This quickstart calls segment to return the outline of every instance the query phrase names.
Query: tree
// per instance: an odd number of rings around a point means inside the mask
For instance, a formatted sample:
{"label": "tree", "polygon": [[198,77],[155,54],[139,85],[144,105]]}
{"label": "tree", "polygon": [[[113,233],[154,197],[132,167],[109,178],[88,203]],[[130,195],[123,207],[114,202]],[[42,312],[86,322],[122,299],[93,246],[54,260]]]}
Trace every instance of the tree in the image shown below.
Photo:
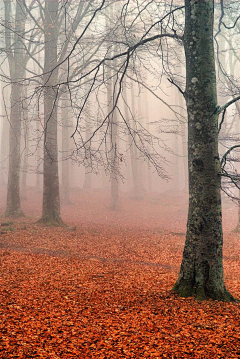
{"label": "tree", "polygon": [[[5,29],[5,43],[9,67],[11,83],[10,123],[9,144],[9,166],[7,192],[7,204],[5,214],[5,216],[15,216],[17,217],[23,215],[20,202],[20,150],[21,128],[21,118],[22,84],[21,82],[24,77],[27,60],[24,41],[22,37],[25,31],[26,17],[26,13],[24,9],[18,1],[16,2],[15,17],[15,24],[13,25],[11,21],[12,12],[11,1],[7,0],[4,1],[5,7],[5,20],[6,24]],[[11,30],[11,27],[14,27],[14,36]]]}
{"label": "tree", "polygon": [[221,181],[221,171],[218,150],[218,122],[215,60],[213,40],[214,6],[214,0],[202,0],[200,1],[185,1],[185,22],[184,45],[186,60],[186,87],[185,94],[188,116],[188,145],[189,187],[189,207],[186,240],[179,277],[173,289],[181,296],[187,297],[196,295],[196,299],[204,300],[208,297],[213,299],[230,301],[234,299],[226,289],[223,279],[222,248],[223,243],[221,201],[220,189]]}
{"label": "tree", "polygon": [[43,78],[44,88],[44,153],[43,174],[44,178],[43,191],[43,197],[42,216],[39,222],[58,225],[63,223],[60,215],[60,203],[59,188],[58,165],[57,125],[57,107],[58,95],[57,90],[53,87],[57,84],[59,66],[57,68],[57,49],[59,32],[58,25],[59,18],[58,15],[58,1],[45,0],[45,8],[44,12],[45,16],[44,40],[45,44],[44,53],[44,74]]}
{"label": "tree", "polygon": [[6,183],[5,177],[7,172],[8,149],[8,138],[5,133],[9,133],[9,124],[8,117],[9,101],[10,97],[8,92],[6,96],[5,92],[2,87],[0,90],[3,95],[3,103],[1,109],[1,116],[3,120],[2,123],[1,144],[1,153],[0,174],[0,185],[5,185]]}
{"label": "tree", "polygon": [[62,127],[62,158],[63,156],[62,163],[62,199],[65,204],[69,204],[71,203],[70,198],[70,173],[69,158],[68,160],[69,154],[69,136],[70,138],[69,130],[70,126],[69,105],[69,100],[67,91],[65,91],[63,95],[61,97],[61,101],[62,109],[61,107]]}
{"label": "tree", "polygon": [[[22,120],[23,130],[22,128],[23,136],[23,147],[22,151],[23,155],[22,163],[23,161],[22,170],[21,193],[21,197],[26,200],[27,198],[27,176],[28,166],[29,146],[29,136],[30,124],[28,118],[28,109],[26,101],[25,102],[23,98],[22,105],[23,109],[22,110]],[[25,88],[23,92],[24,92],[24,97],[27,98],[27,89]]]}
{"label": "tree", "polygon": [[[58,102],[60,98],[60,94],[66,94],[66,89],[64,85],[62,93],[60,93],[58,86],[61,65],[68,49],[72,36],[75,36],[75,32],[79,24],[87,14],[92,5],[81,3],[77,4],[73,13],[74,15],[70,22],[69,29],[64,28],[67,23],[67,17],[68,11],[73,10],[71,2],[64,3],[60,7],[58,1],[45,0],[45,7],[42,16],[42,20],[44,23],[44,58],[43,81],[44,103],[44,151],[43,174],[43,197],[42,216],[39,222],[55,225],[62,225],[63,223],[60,214],[60,201],[59,186],[58,163],[58,151],[57,130],[58,126],[57,122]],[[60,33],[63,28],[64,30],[65,40],[59,47]],[[62,75],[68,77],[69,68],[68,70],[69,63],[66,70],[66,66],[62,70]]]}

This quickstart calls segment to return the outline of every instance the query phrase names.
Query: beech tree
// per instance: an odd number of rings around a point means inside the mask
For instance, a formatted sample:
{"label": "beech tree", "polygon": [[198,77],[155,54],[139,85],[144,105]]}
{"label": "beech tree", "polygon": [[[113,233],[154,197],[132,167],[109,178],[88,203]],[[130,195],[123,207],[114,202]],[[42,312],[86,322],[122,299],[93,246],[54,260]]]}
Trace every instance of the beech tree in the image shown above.
{"label": "beech tree", "polygon": [[[70,63],[63,61],[69,50],[72,40],[76,38],[75,32],[78,30],[79,23],[83,21],[85,26],[85,18],[90,16],[94,17],[91,2],[81,2],[76,4],[72,2],[46,0],[38,2],[32,10],[26,1],[23,2],[23,7],[25,11],[30,17],[33,23],[38,29],[39,52],[44,54],[43,61],[35,56],[34,60],[42,70],[42,74],[36,73],[36,75],[28,79],[33,87],[32,92],[33,97],[35,92],[43,94],[43,100],[44,120],[43,129],[44,145],[43,168],[43,196],[42,215],[39,222],[55,225],[62,225],[63,223],[60,214],[60,198],[58,166],[58,106],[59,101],[63,95],[63,105],[66,114],[69,104],[72,108],[71,100],[67,105],[64,97],[68,98],[68,94],[66,91],[66,86],[60,89],[58,85],[59,81],[64,77],[71,79],[71,75],[69,69]],[[75,60],[72,61],[75,62],[74,71],[78,72],[81,71]],[[34,83],[37,78],[41,80],[36,91]],[[69,181],[65,175],[63,188],[66,189],[68,185],[65,180]],[[63,147],[63,151],[68,158],[68,148]],[[64,198],[67,202],[68,193],[64,192]],[[68,131],[64,131],[63,141],[65,136]],[[66,122],[64,125],[69,126]],[[67,164],[66,158],[65,163]]]}
{"label": "beech tree", "polygon": [[223,242],[221,200],[220,188],[221,182],[221,170],[218,149],[218,119],[215,63],[213,31],[214,17],[214,0],[202,0],[200,1],[185,1],[185,18],[184,47],[186,59],[186,87],[185,94],[188,116],[188,155],[189,177],[189,204],[186,240],[179,277],[173,289],[181,296],[187,297],[195,295],[197,299],[204,299],[208,297],[219,300],[233,300],[232,295],[227,291],[223,279],[222,248]]}
{"label": "beech tree", "polygon": [[[22,83],[25,73],[25,69],[28,59],[26,52],[23,36],[24,37],[26,21],[26,12],[19,2],[17,1],[13,10],[12,8],[13,4],[8,0],[4,0],[5,12],[5,43],[6,51],[9,67],[11,86],[10,117],[9,138],[9,167],[8,174],[7,197],[7,204],[5,214],[7,216],[15,216],[17,217],[23,215],[20,202],[20,150],[21,128],[21,120],[22,110],[21,106],[22,96]],[[15,21],[12,23],[13,17]],[[14,29],[14,33],[12,32],[12,28]],[[15,14],[12,14],[15,9]]]}
{"label": "beech tree", "polygon": [[64,157],[65,157],[62,161],[62,199],[65,204],[69,204],[71,203],[70,198],[70,169],[68,157],[69,155],[69,148],[70,128],[70,124],[71,120],[69,114],[69,101],[68,94],[66,91],[61,97],[61,103],[62,109],[61,107],[62,127],[62,152]]}
{"label": "beech tree", "polygon": [[57,133],[57,105],[58,97],[57,90],[53,87],[57,83],[59,67],[56,67],[58,55],[57,50],[59,31],[58,24],[59,20],[58,13],[58,1],[45,0],[45,7],[44,11],[45,17],[44,40],[45,45],[44,50],[44,76],[43,80],[44,84],[44,154],[43,173],[44,177],[43,192],[43,205],[41,222],[52,224],[61,224],[62,222],[60,215],[59,177],[58,176],[58,156]]}

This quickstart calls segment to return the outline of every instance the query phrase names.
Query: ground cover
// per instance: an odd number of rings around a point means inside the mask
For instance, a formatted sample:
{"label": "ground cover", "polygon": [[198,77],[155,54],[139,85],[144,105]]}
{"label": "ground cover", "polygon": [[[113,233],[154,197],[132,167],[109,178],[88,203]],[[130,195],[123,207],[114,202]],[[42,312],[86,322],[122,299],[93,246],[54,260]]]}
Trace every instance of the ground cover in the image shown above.
{"label": "ground cover", "polygon": [[[147,196],[141,201],[135,201],[126,194],[122,196],[121,210],[113,213],[108,207],[109,200],[106,193],[99,192],[85,193],[76,191],[73,205],[62,205],[63,220],[70,226],[63,228],[47,227],[34,223],[40,214],[40,199],[32,191],[28,191],[28,201],[23,204],[24,211],[32,216],[16,220],[1,219],[0,252],[0,358],[174,358],[240,358],[240,303],[197,302],[192,299],[179,299],[170,291],[177,277],[182,256],[187,208],[187,200],[184,194]],[[236,207],[226,204],[224,208],[224,257],[225,279],[227,288],[240,299],[239,270],[240,246],[240,235],[232,232],[236,219]]]}

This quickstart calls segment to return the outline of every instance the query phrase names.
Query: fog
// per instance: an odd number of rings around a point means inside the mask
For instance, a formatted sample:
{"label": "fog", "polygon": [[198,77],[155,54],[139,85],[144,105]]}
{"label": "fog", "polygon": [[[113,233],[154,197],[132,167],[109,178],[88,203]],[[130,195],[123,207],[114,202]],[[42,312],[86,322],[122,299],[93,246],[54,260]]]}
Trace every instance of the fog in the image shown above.
{"label": "fog", "polygon": [[0,260],[1,335],[0,354],[4,358],[172,358],[218,358],[239,357],[239,304],[236,299],[239,295],[240,211],[239,142],[240,138],[239,35],[240,1],[188,0],[97,0],[5,0],[0,3]]}
{"label": "fog", "polygon": [[[43,217],[51,210],[55,211],[60,219],[59,188],[61,207],[64,213],[68,205],[75,207],[81,221],[81,210],[76,203],[83,197],[89,196],[94,210],[100,192],[105,200],[106,209],[116,211],[115,217],[126,211],[125,202],[131,199],[136,201],[136,207],[148,205],[151,201],[181,197],[184,204],[176,203],[186,213],[188,192],[187,145],[187,115],[183,91],[185,79],[184,51],[182,45],[170,38],[156,46],[156,39],[144,46],[137,45],[134,55],[126,60],[124,53],[126,46],[137,44],[145,32],[154,37],[158,26],[145,30],[155,19],[156,8],[162,15],[166,9],[155,3],[149,4],[143,18],[135,16],[139,10],[133,5],[113,1],[97,6],[93,4],[72,2],[59,10],[54,1],[45,4],[50,14],[57,10],[55,19],[43,15],[37,4],[27,4],[24,9],[13,3],[1,7],[1,21],[6,24],[1,33],[2,50],[1,55],[1,184],[2,194],[1,211],[14,216],[29,208],[39,208],[36,217],[41,217],[42,202],[48,207]],[[220,106],[224,103],[229,95],[224,89],[225,82],[222,68],[234,78],[234,52],[225,38],[220,37],[216,62]],[[238,136],[236,109],[232,109],[224,123],[223,134],[220,138],[220,151],[224,152]],[[182,31],[183,18],[180,12],[177,18],[179,36]],[[55,208],[50,210],[51,204],[46,204],[54,193]],[[225,199],[235,215],[237,205]],[[236,196],[236,190],[225,191],[232,197]],[[56,32],[56,20],[60,23]],[[122,19],[118,13],[121,9]]]}

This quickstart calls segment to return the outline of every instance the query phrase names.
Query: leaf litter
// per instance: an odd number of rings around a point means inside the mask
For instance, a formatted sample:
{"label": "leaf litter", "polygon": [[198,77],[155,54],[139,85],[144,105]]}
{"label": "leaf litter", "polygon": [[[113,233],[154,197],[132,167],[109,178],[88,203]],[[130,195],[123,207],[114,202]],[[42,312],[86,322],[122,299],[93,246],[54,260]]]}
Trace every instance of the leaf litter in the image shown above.
{"label": "leaf litter", "polygon": [[[0,262],[1,266],[0,285],[0,358],[182,358],[240,358],[240,303],[228,303],[212,301],[198,302],[191,298],[179,298],[170,291],[177,278],[185,239],[183,235],[186,216],[183,200],[179,202],[183,209],[180,215],[170,216],[171,207],[161,206],[156,210],[156,205],[145,199],[139,207],[131,200],[124,199],[123,210],[113,214],[107,207],[107,200],[97,200],[92,214],[82,193],[75,206],[63,206],[63,217],[66,222],[77,227],[72,230],[67,228],[45,227],[28,218],[16,220],[11,225],[15,230],[2,233],[0,239]],[[229,231],[225,225],[224,264],[226,285],[235,297],[240,298],[239,273],[240,235]],[[228,226],[232,225],[232,213],[225,213],[225,221]],[[131,204],[135,209],[134,215],[129,215],[132,211]],[[31,203],[27,203],[26,208],[30,210]],[[144,221],[146,213],[149,219]],[[173,209],[179,213],[179,208]]]}

